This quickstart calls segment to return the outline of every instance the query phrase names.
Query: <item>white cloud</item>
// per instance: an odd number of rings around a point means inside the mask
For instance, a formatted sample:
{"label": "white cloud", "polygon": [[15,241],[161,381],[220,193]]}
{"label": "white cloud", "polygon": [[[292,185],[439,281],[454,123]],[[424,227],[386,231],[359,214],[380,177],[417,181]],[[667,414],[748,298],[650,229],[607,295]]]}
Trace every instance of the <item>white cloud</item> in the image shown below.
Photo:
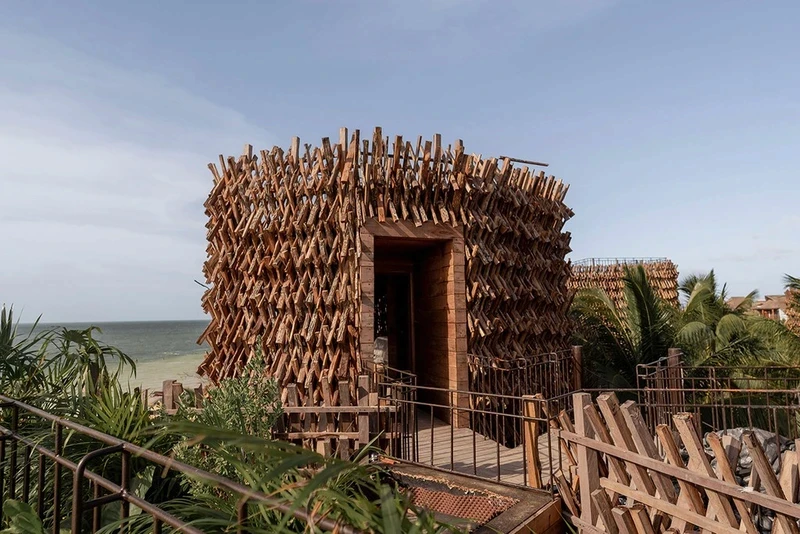
{"label": "white cloud", "polygon": [[[220,153],[239,153],[245,141],[260,147],[273,145],[271,136],[234,110],[220,106],[154,75],[127,71],[49,41],[20,35],[0,35],[0,68],[5,73],[0,81],[0,141],[0,220],[7,236],[0,257],[4,265],[0,281],[0,300],[26,307],[26,315],[42,313],[50,320],[84,320],[198,317],[200,290],[191,280],[201,277],[200,267],[205,256],[205,220],[202,204],[212,184],[206,165]],[[130,295],[130,287],[136,287],[137,295]]]}

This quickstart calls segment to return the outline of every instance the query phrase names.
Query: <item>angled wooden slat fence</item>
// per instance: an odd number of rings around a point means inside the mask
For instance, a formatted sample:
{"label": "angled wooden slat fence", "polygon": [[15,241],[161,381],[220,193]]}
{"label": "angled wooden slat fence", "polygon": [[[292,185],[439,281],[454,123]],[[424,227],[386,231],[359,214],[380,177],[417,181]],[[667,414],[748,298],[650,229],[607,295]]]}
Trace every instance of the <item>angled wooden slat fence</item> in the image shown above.
{"label": "angled wooden slat fence", "polygon": [[[780,472],[776,475],[754,433],[744,432],[741,442],[727,436],[707,435],[706,440],[715,457],[714,467],[703,446],[703,438],[698,432],[691,413],[674,415],[675,433],[666,425],[658,425],[655,438],[645,424],[638,406],[631,400],[620,405],[614,393],[600,394],[594,403],[589,393],[577,393],[574,397],[575,422],[574,431],[562,424],[561,438],[566,447],[575,451],[577,468],[568,473],[557,473],[555,477],[567,514],[581,532],[620,534],[699,531],[727,534],[770,532],[778,534],[797,534],[800,509],[798,503],[798,459],[796,450],[785,451],[782,459]],[[737,485],[734,469],[742,450],[747,450],[752,458],[752,473],[747,487]]]}

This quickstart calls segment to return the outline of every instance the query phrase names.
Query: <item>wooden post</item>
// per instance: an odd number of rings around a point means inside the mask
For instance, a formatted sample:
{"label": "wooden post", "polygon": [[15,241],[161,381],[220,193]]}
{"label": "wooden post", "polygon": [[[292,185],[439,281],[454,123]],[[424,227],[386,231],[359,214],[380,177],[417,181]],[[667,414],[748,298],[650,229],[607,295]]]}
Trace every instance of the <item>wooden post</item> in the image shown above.
{"label": "wooden post", "polygon": [[199,409],[203,407],[204,399],[204,388],[202,384],[194,388],[194,394],[195,408]]}
{"label": "wooden post", "polygon": [[[333,441],[331,437],[335,428],[335,415],[322,413],[319,421],[320,429],[328,433],[328,437],[318,441],[318,452],[321,452],[324,456],[329,457],[333,455]],[[332,402],[330,386],[327,377],[323,376],[320,382],[320,387],[322,391],[323,406],[332,406]],[[320,441],[323,444],[319,446]]]}
{"label": "wooden post", "polygon": [[[340,406],[351,406],[349,380],[340,380],[338,384],[339,392],[339,400]],[[350,456],[349,438],[340,434],[337,445],[337,456],[342,459],[346,459]],[[341,413],[339,416],[339,432],[352,432],[353,419],[351,414]]]}
{"label": "wooden post", "polygon": [[[738,484],[735,473],[730,461],[727,453],[719,437],[713,432],[709,432],[706,437],[706,442],[708,443],[715,455],[717,463],[718,478],[733,484]],[[750,516],[750,510],[745,502],[735,499],[733,503],[739,513],[740,521],[740,527],[748,534],[758,534],[758,531]],[[738,462],[738,453],[737,457],[734,461]]]}
{"label": "wooden post", "polygon": [[[759,476],[767,494],[782,499],[786,500],[786,497],[774,472],[765,454],[763,449],[755,436],[751,431],[747,431],[742,436],[742,440],[749,450],[753,463],[753,470],[758,472]],[[778,531],[782,534],[798,534],[798,528],[794,518],[790,518],[783,514],[776,513],[777,529],[773,526],[773,532]]]}
{"label": "wooden post", "polygon": [[[600,487],[598,461],[597,452],[582,445],[577,445],[578,476],[580,481],[581,520],[590,525],[595,525],[598,517],[598,512],[592,498],[592,493]],[[576,434],[594,439],[594,433],[590,424],[586,421],[584,409],[592,404],[591,394],[587,393],[574,393],[573,398],[575,417]]]}
{"label": "wooden post", "polygon": [[173,388],[173,384],[176,380],[165,380],[162,384],[162,401],[165,410],[169,410],[173,409],[174,405]]}
{"label": "wooden post", "polygon": [[577,345],[572,347],[573,369],[573,387],[574,391],[580,391],[582,388],[582,376],[583,372],[582,355],[582,346]]}
{"label": "wooden post", "polygon": [[540,400],[531,395],[525,395],[523,398],[523,427],[524,447],[526,455],[527,481],[529,486],[536,488],[542,488],[541,468],[538,450],[538,420],[541,414],[540,405]]}
{"label": "wooden post", "polygon": [[612,515],[617,525],[620,534],[637,534],[636,527],[631,516],[629,508],[621,507],[617,506],[612,511]]}
{"label": "wooden post", "polygon": [[669,348],[667,361],[668,369],[667,368],[668,381],[667,386],[670,391],[668,395],[670,400],[670,404],[674,407],[675,413],[685,411],[685,406],[683,405],[681,392],[679,391],[682,387],[681,372],[680,368],[682,357],[682,350],[675,348]]}
{"label": "wooden post", "polygon": [[599,489],[592,492],[593,504],[597,507],[600,518],[605,527],[605,531],[609,534],[618,534],[618,528],[612,512],[613,507],[605,490]]}
{"label": "wooden post", "polygon": [[630,507],[630,514],[636,529],[639,534],[657,534],[650,521],[648,513],[644,505],[637,503]]}
{"label": "wooden post", "polygon": [[[716,477],[702,444],[702,440],[697,432],[692,420],[692,414],[686,413],[681,413],[673,416],[673,422],[680,436],[689,457],[688,468],[693,471],[712,478]],[[709,504],[708,509],[713,511],[718,521],[725,526],[738,527],[739,523],[736,519],[730,500],[727,496],[708,490],[706,492]],[[754,459],[754,468],[756,463],[755,456],[751,454]]]}
{"label": "wooden post", "polygon": [[[297,386],[295,383],[291,383],[286,386],[287,399],[285,404],[290,407],[295,407],[299,406],[299,395],[297,390]],[[300,425],[300,414],[295,413],[290,415],[289,414],[287,432],[297,432],[301,430]]]}
{"label": "wooden post", "polygon": [[[358,422],[359,446],[364,447],[369,443],[371,435],[370,432],[370,417],[369,413],[364,412],[358,414]],[[361,407],[367,407],[369,404],[370,377],[367,375],[360,375],[358,378],[358,405]]]}

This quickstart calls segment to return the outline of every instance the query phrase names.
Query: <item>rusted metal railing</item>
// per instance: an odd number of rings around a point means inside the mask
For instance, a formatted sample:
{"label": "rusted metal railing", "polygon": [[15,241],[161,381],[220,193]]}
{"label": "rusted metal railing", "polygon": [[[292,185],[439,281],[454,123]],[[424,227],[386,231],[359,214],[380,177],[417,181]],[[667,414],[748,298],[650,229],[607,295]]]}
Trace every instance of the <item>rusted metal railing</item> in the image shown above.
{"label": "rusted metal railing", "polygon": [[[0,424],[0,517],[5,499],[18,499],[31,504],[31,476],[36,475],[36,509],[40,518],[48,518],[54,534],[58,534],[64,515],[63,504],[62,469],[72,472],[71,530],[73,534],[80,534],[83,530],[84,514],[92,511],[91,532],[96,532],[100,525],[100,511],[102,507],[114,503],[120,503],[120,516],[123,520],[129,516],[131,504],[153,518],[153,532],[159,533],[165,524],[180,532],[198,534],[202,532],[162,508],[131,491],[131,458],[139,458],[159,467],[176,471],[210,484],[239,498],[237,524],[238,532],[245,532],[248,503],[261,504],[323,530],[355,534],[357,530],[347,525],[340,524],[330,518],[314,516],[309,512],[223,477],[175,460],[8,397],[0,394],[0,408],[11,411],[10,428]],[[64,431],[74,432],[99,443],[97,448],[87,453],[77,462],[65,457]],[[21,434],[20,417],[40,419],[51,424],[53,448],[43,445],[44,441]],[[92,460],[111,457],[119,454],[120,482],[111,480],[87,468]],[[84,483],[91,484],[92,498],[85,501]],[[24,456],[20,464],[20,444],[24,449]],[[52,513],[46,503],[52,498]],[[34,474],[33,460],[35,456],[37,460]],[[47,462],[52,463],[52,470],[47,469]]]}
{"label": "rusted metal railing", "polygon": [[[441,469],[517,485],[545,488],[551,488],[551,476],[563,467],[555,421],[560,408],[560,399],[545,399],[540,396],[520,396],[496,395],[460,390],[393,383],[388,383],[379,388],[379,405],[395,407],[388,425],[384,430],[390,437],[388,452],[392,456],[408,461]],[[505,443],[481,432],[488,420],[493,421],[492,429],[516,429],[523,437],[517,445]],[[518,411],[496,411],[492,407],[512,402],[522,408]]]}
{"label": "rusted metal railing", "polygon": [[692,412],[699,427],[706,431],[716,431],[738,427],[759,428],[792,439],[800,437],[800,366],[773,365],[759,366],[691,366],[682,362],[678,353],[649,364],[637,366],[638,400],[645,407],[647,420],[652,430],[657,424],[671,424],[671,416],[681,412]]}
{"label": "rusted metal railing", "polygon": [[476,416],[474,423],[478,431],[512,447],[520,444],[523,438],[521,425],[517,424],[498,427],[496,413],[522,414],[524,405],[521,400],[522,396],[537,394],[546,399],[560,398],[581,388],[581,347],[574,347],[565,350],[522,357],[510,358],[468,355],[470,388],[472,392],[485,395],[475,397],[475,401],[493,415],[486,417]]}

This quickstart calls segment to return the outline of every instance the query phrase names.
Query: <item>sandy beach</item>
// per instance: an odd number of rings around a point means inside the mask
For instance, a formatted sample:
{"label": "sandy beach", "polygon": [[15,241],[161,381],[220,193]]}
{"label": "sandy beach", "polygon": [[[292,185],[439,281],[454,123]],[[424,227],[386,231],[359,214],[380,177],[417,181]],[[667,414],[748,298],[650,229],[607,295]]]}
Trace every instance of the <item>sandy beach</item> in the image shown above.
{"label": "sandy beach", "polygon": [[184,388],[188,389],[193,388],[206,381],[196,373],[198,365],[203,361],[203,353],[197,353],[144,361],[137,363],[137,375],[127,380],[132,389],[136,387],[151,390],[149,392],[160,391],[164,380],[173,379],[183,384]]}

